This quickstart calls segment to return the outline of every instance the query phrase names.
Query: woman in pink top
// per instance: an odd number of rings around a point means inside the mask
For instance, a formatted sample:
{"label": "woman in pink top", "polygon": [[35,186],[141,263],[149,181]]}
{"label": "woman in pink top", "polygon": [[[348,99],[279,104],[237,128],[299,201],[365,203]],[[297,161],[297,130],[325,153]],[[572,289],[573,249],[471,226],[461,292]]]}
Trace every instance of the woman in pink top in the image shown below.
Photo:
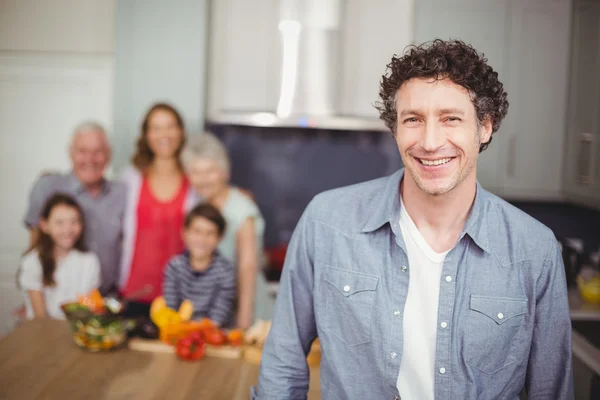
{"label": "woman in pink top", "polygon": [[163,271],[169,259],[183,250],[184,245],[180,235],[186,211],[197,202],[197,198],[182,171],[179,156],[185,141],[185,134],[183,121],[179,113],[171,105],[160,103],[151,107],[143,120],[141,136],[138,140],[136,152],[132,160],[133,165],[124,171],[122,178],[128,187],[128,199],[124,222],[124,245],[119,286],[124,297],[136,297],[136,301],[129,304],[127,314],[134,316],[148,316],[151,301],[162,294]]}

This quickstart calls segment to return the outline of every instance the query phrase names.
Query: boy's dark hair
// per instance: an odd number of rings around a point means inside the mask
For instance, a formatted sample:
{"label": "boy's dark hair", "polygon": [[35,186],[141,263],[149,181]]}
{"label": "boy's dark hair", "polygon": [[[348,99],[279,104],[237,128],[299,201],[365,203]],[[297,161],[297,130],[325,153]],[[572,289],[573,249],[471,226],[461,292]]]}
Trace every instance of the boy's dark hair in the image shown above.
{"label": "boy's dark hair", "polygon": [[207,219],[216,224],[218,229],[219,236],[223,236],[226,228],[226,222],[224,218],[220,212],[217,208],[207,203],[203,203],[194,207],[187,215],[185,219],[184,226],[187,230],[189,228],[195,218],[202,217]]}
{"label": "boy's dark hair", "polygon": [[[499,129],[502,119],[506,116],[508,108],[507,93],[503,90],[503,85],[498,79],[498,74],[487,63],[487,59],[472,47],[459,40],[452,40],[446,41],[438,39],[418,46],[410,46],[403,56],[393,56],[382,79],[380,86],[380,101],[374,103],[382,119],[395,137],[397,126],[397,114],[396,101],[397,93],[402,84],[413,78],[431,78],[436,80],[447,79],[466,88],[469,92],[474,105],[479,123],[483,123],[488,117],[491,121],[493,134]],[[489,141],[480,145],[480,152],[486,149],[492,139],[491,135]]]}

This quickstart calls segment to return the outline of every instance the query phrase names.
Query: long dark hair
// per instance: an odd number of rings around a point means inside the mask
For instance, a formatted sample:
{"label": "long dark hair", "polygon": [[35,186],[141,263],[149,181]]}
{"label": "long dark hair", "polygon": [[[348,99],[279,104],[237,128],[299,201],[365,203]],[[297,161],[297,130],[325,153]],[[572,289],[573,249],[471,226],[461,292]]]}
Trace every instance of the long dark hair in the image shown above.
{"label": "long dark hair", "polygon": [[[50,235],[44,232],[38,227],[38,234],[35,242],[28,251],[37,250],[42,267],[43,275],[43,282],[44,286],[55,286],[54,274],[56,267],[56,261],[54,255],[54,243]],[[53,209],[60,205],[66,206],[77,210],[82,226],[82,233],[75,243],[74,248],[81,251],[87,251],[84,242],[84,218],[82,210],[78,203],[70,196],[62,193],[57,193],[50,197],[45,204],[40,215],[40,220],[48,220]]]}
{"label": "long dark hair", "polygon": [[[159,110],[168,112],[172,114],[182,132],[182,137],[181,142],[176,151],[176,156],[178,160],[186,140],[185,126],[181,114],[172,106],[166,103],[156,103],[147,112],[143,120],[141,130],[141,134],[137,141],[136,151],[132,158],[132,163],[138,170],[143,171],[147,169],[151,164],[154,158],[154,154],[149,145],[147,139],[147,134],[149,127],[150,119],[155,111]],[[181,164],[179,164],[180,168],[181,170]]]}

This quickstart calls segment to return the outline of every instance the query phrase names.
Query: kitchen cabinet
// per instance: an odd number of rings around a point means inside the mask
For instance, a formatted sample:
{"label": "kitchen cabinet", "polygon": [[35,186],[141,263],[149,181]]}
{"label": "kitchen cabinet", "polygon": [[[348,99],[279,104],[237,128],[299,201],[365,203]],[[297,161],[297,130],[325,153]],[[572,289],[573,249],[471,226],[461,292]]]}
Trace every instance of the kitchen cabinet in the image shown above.
{"label": "kitchen cabinet", "polygon": [[600,1],[588,1],[576,1],[574,5],[573,16],[572,45],[567,136],[566,140],[565,161],[565,172],[563,178],[565,194],[569,200],[600,209]]}
{"label": "kitchen cabinet", "polygon": [[393,0],[346,0],[344,4],[342,36],[341,41],[342,60],[340,92],[340,114],[347,115],[376,118],[380,115],[372,104],[379,99],[379,84],[387,66],[394,54],[401,54],[407,45],[412,44],[414,25],[414,8],[412,0],[397,1]]}
{"label": "kitchen cabinet", "polygon": [[281,47],[278,27],[279,21],[279,0],[256,0],[252,1],[236,0],[211,1],[208,61],[209,65],[208,96],[207,108],[208,117],[222,111],[236,112],[275,111],[279,95],[279,84],[281,64]]}
{"label": "kitchen cabinet", "polygon": [[499,131],[494,134],[492,144],[481,154],[478,166],[478,179],[485,188],[505,198],[519,200],[557,200],[562,198],[563,149],[565,137],[566,104],[568,83],[568,70],[571,0],[459,0],[453,1],[425,0],[416,3],[415,40],[419,42],[440,38],[445,39],[459,39],[471,44],[479,51],[483,52],[505,86],[510,104],[508,114]]}

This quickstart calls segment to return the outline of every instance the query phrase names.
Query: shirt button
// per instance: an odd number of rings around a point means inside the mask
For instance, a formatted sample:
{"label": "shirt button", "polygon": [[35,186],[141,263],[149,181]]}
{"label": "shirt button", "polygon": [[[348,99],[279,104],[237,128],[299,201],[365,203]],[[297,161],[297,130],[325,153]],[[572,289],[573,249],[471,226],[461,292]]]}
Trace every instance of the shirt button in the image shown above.
{"label": "shirt button", "polygon": [[350,291],[350,287],[349,285],[345,285],[343,288],[344,293],[345,292],[349,292]]}
{"label": "shirt button", "polygon": [[406,272],[408,268],[407,267],[403,265],[401,268],[401,270],[402,272]]}
{"label": "shirt button", "polygon": [[396,352],[392,352],[391,354],[390,352],[390,357],[391,359],[395,359],[397,358],[397,354]]}
{"label": "shirt button", "polygon": [[400,315],[400,311],[398,310],[396,310],[393,312],[394,316],[399,316]]}
{"label": "shirt button", "polygon": [[448,283],[452,282],[452,278],[449,274],[448,277],[447,275],[445,279]]}
{"label": "shirt button", "polygon": [[443,322],[440,324],[441,328],[447,328],[448,325],[447,322]]}
{"label": "shirt button", "polygon": [[442,366],[439,370],[440,374],[444,374],[446,373],[446,369],[443,367]]}
{"label": "shirt button", "polygon": [[497,318],[501,320],[504,318],[503,312],[502,314],[501,312],[497,314]]}

